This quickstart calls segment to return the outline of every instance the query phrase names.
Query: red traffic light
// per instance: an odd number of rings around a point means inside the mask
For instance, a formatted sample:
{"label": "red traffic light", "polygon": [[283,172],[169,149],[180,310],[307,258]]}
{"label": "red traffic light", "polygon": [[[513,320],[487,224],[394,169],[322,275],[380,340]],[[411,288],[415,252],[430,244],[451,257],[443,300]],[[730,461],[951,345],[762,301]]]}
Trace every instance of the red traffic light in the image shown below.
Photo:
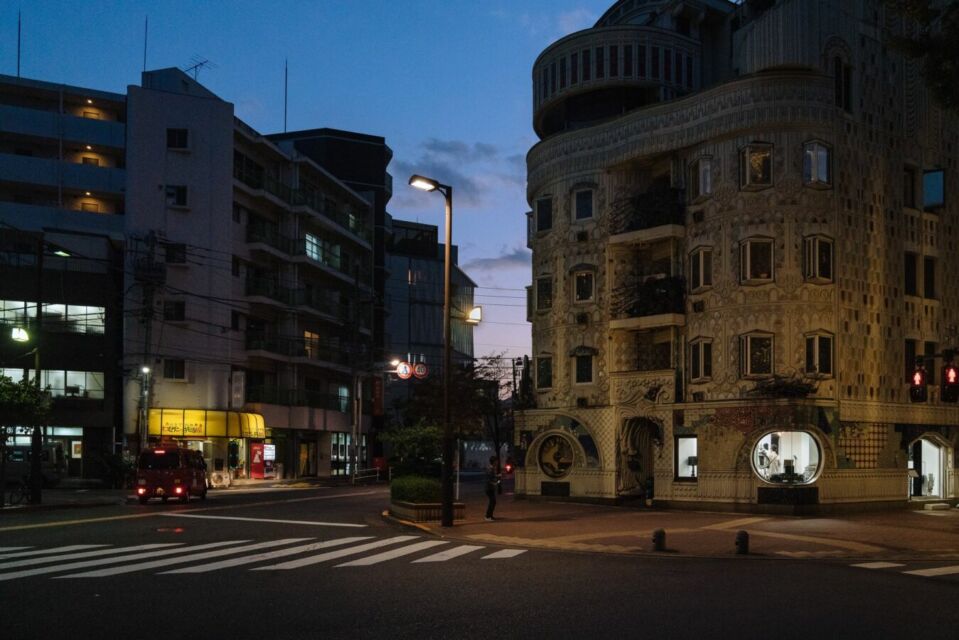
{"label": "red traffic light", "polygon": [[925,373],[922,369],[918,369],[913,372],[912,377],[912,382],[913,386],[920,386],[925,384]]}
{"label": "red traffic light", "polygon": [[952,365],[948,365],[944,367],[943,376],[944,380],[946,384],[953,385],[959,383],[959,367]]}

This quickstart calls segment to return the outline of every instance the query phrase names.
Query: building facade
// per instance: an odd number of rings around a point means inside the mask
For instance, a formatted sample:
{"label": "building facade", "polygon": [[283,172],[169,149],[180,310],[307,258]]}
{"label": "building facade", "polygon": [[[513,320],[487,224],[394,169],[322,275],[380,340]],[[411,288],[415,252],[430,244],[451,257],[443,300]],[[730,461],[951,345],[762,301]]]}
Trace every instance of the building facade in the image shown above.
{"label": "building facade", "polygon": [[535,408],[523,412],[516,425],[517,493],[615,500],[641,496],[660,504],[754,510],[819,510],[852,505],[903,505],[909,500],[956,501],[959,410],[930,385],[928,402],[910,403],[910,379],[919,357],[933,383],[957,341],[959,300],[944,278],[957,256],[957,121],[931,101],[915,63],[892,50],[885,37],[913,28],[873,0],[730,2],[719,0],[623,0],[615,3],[593,27],[564,37],[543,51],[533,66],[533,124],[541,139],[528,154],[529,244],[534,253],[529,315],[533,332]]}

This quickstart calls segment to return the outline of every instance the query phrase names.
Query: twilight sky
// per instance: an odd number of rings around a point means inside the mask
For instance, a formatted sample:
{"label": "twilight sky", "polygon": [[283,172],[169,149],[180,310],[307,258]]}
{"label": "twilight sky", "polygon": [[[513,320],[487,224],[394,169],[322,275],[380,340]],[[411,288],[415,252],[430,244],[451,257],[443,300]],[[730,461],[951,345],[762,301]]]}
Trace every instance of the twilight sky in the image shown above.
{"label": "twilight sky", "polygon": [[525,285],[530,282],[529,253],[525,245],[525,155],[536,139],[531,127],[531,67],[538,53],[558,37],[592,25],[613,0],[212,0],[198,1],[172,0],[11,0],[0,4],[0,74],[16,75],[17,11],[22,11],[21,76],[117,92],[139,82],[143,63],[145,17],[150,19],[146,68],[189,67],[196,55],[216,64],[199,72],[199,81],[235,106],[236,115],[264,134],[283,131],[283,60],[289,59],[288,130],[331,127],[384,136],[393,151],[394,196],[388,209],[394,217],[439,225],[442,235],[443,197],[413,190],[405,185],[411,172],[426,174],[454,186],[454,243],[460,245],[460,263],[478,284],[476,301],[484,306],[484,322],[475,333],[476,355],[530,353],[530,331],[525,319]]}

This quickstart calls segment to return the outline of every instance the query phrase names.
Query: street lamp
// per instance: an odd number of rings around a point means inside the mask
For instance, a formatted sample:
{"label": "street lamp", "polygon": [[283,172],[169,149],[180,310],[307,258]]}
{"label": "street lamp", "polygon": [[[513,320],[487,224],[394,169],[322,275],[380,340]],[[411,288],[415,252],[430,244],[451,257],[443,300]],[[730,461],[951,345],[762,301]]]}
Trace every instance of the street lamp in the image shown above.
{"label": "street lamp", "polygon": [[146,450],[148,442],[149,397],[151,368],[144,364],[141,368],[141,389],[140,412],[140,451]]}
{"label": "street lamp", "polygon": [[441,527],[454,526],[452,471],[453,443],[450,414],[451,340],[451,250],[452,228],[452,187],[426,177],[413,174],[409,180],[410,186],[426,191],[438,191],[445,196],[444,297],[443,314],[443,420],[441,492]]}

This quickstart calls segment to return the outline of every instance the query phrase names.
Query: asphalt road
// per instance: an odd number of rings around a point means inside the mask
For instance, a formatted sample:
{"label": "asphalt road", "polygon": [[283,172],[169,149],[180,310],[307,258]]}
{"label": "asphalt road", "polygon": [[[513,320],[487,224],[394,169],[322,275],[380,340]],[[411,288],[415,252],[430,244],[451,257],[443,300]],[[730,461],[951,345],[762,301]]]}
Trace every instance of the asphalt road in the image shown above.
{"label": "asphalt road", "polygon": [[839,562],[744,558],[709,559],[574,553],[473,544],[432,537],[384,522],[379,514],[388,502],[384,488],[312,488],[308,489],[211,493],[207,502],[138,505],[2,514],[0,529],[0,638],[25,638],[566,638],[576,636],[592,638],[903,638],[924,634],[954,638],[959,627],[959,576],[926,576],[903,573],[904,567],[857,567]]}

